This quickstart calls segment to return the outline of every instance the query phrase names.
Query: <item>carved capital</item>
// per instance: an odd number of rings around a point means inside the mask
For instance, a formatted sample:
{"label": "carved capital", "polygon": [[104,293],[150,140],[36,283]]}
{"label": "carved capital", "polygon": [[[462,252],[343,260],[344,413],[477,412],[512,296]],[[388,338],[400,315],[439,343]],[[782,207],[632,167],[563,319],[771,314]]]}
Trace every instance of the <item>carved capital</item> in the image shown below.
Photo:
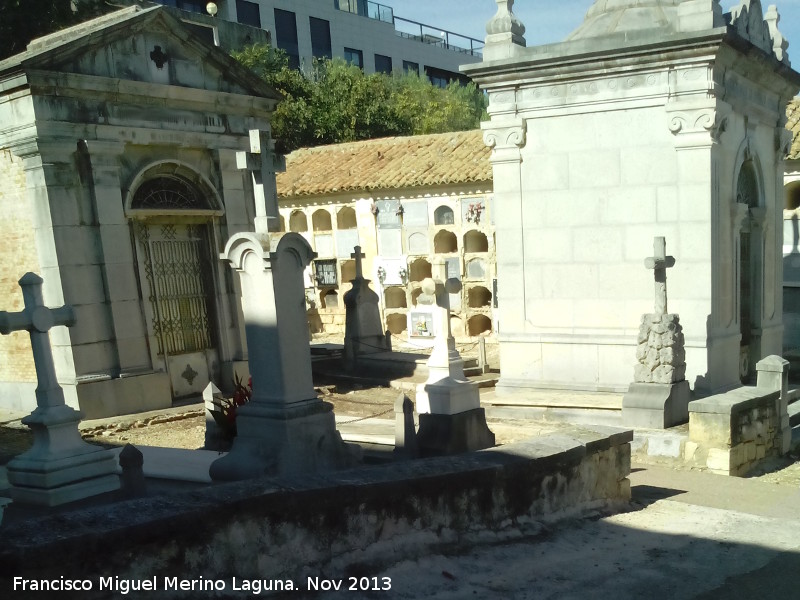
{"label": "carved capital", "polygon": [[668,128],[677,138],[677,148],[684,148],[709,146],[720,142],[722,136],[728,127],[729,111],[725,109],[710,107],[695,109],[688,109],[668,110]]}
{"label": "carved capital", "polygon": [[521,161],[520,151],[526,142],[526,121],[522,119],[515,119],[510,121],[482,123],[482,127],[484,131],[484,143],[493,150],[490,160],[493,164],[507,162],[517,162]]}

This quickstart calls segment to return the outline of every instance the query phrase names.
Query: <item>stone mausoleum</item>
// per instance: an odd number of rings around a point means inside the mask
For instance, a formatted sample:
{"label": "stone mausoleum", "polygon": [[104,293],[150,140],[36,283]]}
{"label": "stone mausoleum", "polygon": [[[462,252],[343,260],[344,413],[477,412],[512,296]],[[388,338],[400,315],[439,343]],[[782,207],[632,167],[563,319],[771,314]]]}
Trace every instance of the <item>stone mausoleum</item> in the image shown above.
{"label": "stone mausoleum", "polygon": [[[277,93],[221,50],[198,37],[164,9],[131,7],[33,41],[24,53],[0,62],[0,235],[3,264],[0,273],[0,309],[14,311],[23,307],[17,280],[29,270],[43,277],[44,302],[50,306],[73,305],[77,321],[75,327],[51,330],[56,371],[68,404],[81,409],[87,419],[169,406],[173,399],[200,393],[209,381],[232,382],[235,368],[245,373],[247,356],[238,292],[229,267],[217,258],[230,234],[251,229],[254,218],[250,174],[237,168],[236,152],[249,148],[248,130],[269,130],[269,117],[278,99]],[[34,408],[36,377],[27,333],[18,332],[0,339],[0,398],[5,407],[23,410]]]}
{"label": "stone mausoleum", "polygon": [[663,236],[676,264],[669,271],[669,311],[679,314],[685,337],[686,378],[697,395],[732,388],[751,378],[758,359],[781,352],[783,161],[791,138],[784,127],[786,105],[800,88],[800,75],[791,68],[774,6],[765,12],[758,0],[741,0],[726,14],[717,0],[596,0],[578,29],[561,43],[527,48],[522,25],[512,13],[513,1],[497,0],[498,12],[488,24],[483,63],[463,69],[488,92],[490,120],[483,125],[486,143],[492,147],[500,316],[501,390],[530,387],[625,391],[632,380],[640,315],[653,311],[653,275],[642,262],[652,254],[653,237]]}

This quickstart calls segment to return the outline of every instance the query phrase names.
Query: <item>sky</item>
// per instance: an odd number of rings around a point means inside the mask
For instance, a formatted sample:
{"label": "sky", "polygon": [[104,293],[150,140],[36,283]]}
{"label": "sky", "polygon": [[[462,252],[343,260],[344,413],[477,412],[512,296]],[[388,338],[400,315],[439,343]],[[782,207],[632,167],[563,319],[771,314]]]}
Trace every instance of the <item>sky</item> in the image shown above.
{"label": "sky", "polygon": [[[492,0],[375,0],[379,3],[393,7],[395,15],[427,24],[456,33],[483,40],[485,36],[485,24],[496,11],[496,2]],[[516,0],[513,11],[526,27],[526,45],[531,46],[561,41],[572,31],[580,25],[587,10],[593,4],[593,0]],[[764,11],[769,4],[776,4],[781,18],[778,27],[790,44],[788,51],[790,59],[794,58],[793,65],[796,69],[800,68],[800,0],[761,0]],[[739,0],[722,0],[721,4],[725,13],[738,4]]]}

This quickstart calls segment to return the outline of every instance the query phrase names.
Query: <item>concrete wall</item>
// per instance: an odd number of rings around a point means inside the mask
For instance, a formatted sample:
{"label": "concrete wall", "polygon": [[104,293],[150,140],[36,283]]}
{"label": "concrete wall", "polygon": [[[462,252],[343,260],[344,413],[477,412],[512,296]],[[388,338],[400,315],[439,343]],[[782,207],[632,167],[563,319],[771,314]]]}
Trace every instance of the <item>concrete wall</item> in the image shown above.
{"label": "concrete wall", "polygon": [[[384,565],[418,557],[431,550],[510,540],[541,531],[541,522],[588,509],[623,507],[630,498],[630,433],[575,430],[568,435],[554,435],[481,452],[453,457],[421,460],[323,475],[261,480],[218,486],[174,496],[135,500],[54,517],[4,524],[4,543],[0,548],[0,577],[42,577],[69,574],[70,578],[92,577],[95,582],[94,593],[81,593],[85,598],[102,597],[97,588],[98,575],[137,579],[157,577],[162,590],[163,576],[225,580],[230,591],[230,578],[292,579],[305,590],[307,575],[344,577],[368,566],[371,575]],[[61,549],[82,547],[81,555]],[[178,594],[163,593],[153,597],[171,597]]]}

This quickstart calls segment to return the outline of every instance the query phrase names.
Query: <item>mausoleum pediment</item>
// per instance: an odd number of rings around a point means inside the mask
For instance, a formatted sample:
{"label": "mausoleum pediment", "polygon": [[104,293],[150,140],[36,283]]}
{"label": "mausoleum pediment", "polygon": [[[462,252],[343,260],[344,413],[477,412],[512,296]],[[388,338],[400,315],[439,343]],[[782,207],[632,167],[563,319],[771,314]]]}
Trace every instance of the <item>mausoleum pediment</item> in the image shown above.
{"label": "mausoleum pediment", "polygon": [[[0,79],[22,72],[70,74],[152,84],[166,85],[279,99],[278,93],[220,49],[207,43],[160,7],[145,9],[130,7],[32,41],[24,52],[0,62]],[[73,87],[71,80],[60,78],[58,87]]]}

